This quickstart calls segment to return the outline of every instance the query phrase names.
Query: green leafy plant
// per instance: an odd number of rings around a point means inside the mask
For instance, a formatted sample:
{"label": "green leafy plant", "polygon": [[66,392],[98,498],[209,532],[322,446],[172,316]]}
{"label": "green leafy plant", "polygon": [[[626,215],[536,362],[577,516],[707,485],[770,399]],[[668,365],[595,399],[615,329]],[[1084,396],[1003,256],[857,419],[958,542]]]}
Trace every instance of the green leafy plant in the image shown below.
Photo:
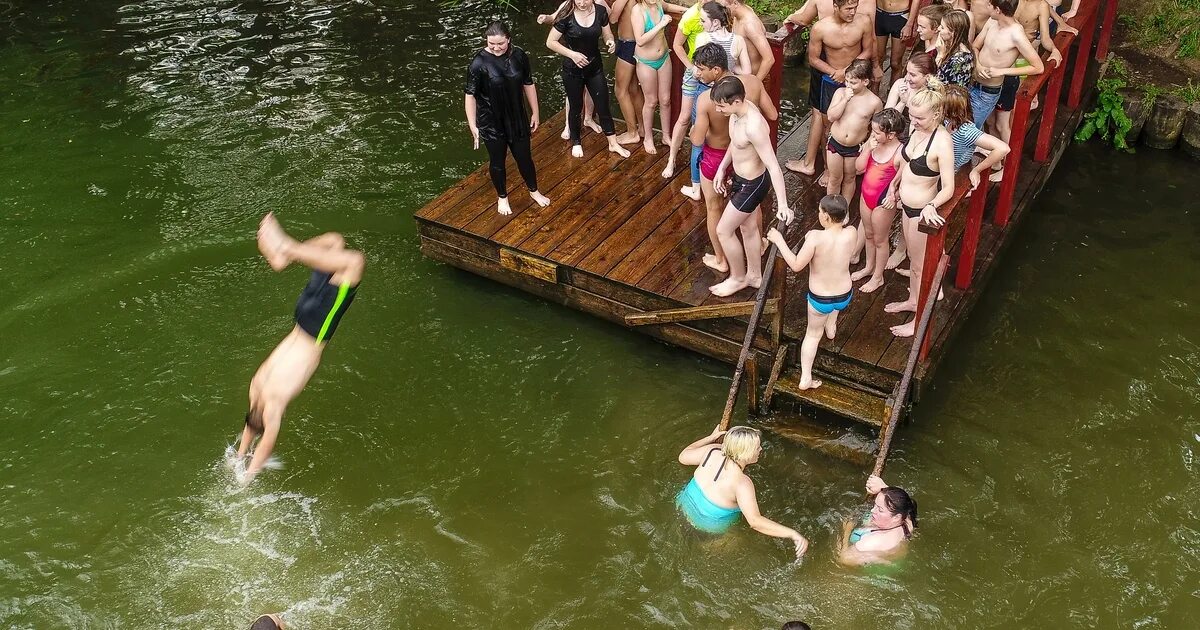
{"label": "green leafy plant", "polygon": [[1200,84],[1194,84],[1189,77],[1186,85],[1177,87],[1171,92],[1189,104],[1200,102]]}
{"label": "green leafy plant", "polygon": [[1074,135],[1077,142],[1084,142],[1098,134],[1103,139],[1119,150],[1132,152],[1125,139],[1127,133],[1132,127],[1132,122],[1126,114],[1124,108],[1124,100],[1119,91],[1128,86],[1128,79],[1123,65],[1112,66],[1108,75],[1097,82],[1097,87],[1099,94],[1096,108],[1084,115],[1083,123]]}
{"label": "green leafy plant", "polygon": [[1176,58],[1186,59],[1200,57],[1200,0],[1152,0],[1144,3],[1149,7],[1136,16],[1127,14],[1121,16],[1121,21],[1131,27],[1139,44],[1148,47],[1152,47],[1173,44]]}

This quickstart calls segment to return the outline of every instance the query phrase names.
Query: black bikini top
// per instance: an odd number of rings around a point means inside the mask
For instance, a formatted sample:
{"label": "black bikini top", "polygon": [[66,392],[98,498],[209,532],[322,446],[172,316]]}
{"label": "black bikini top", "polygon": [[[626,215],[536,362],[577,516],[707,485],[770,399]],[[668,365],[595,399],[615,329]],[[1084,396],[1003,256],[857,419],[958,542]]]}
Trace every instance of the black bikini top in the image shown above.
{"label": "black bikini top", "polygon": [[909,158],[907,151],[907,143],[902,149],[902,156],[909,165],[910,170],[914,175],[922,177],[936,177],[940,174],[928,166],[927,159],[931,146],[936,136],[937,130],[935,129],[930,135],[924,154],[916,158]]}
{"label": "black bikini top", "polygon": [[[702,467],[706,465],[713,452],[721,451],[723,449],[717,448],[712,448],[706,456],[701,466]],[[718,480],[723,468],[725,463],[725,459],[723,454],[723,460],[721,466],[718,471],[714,477],[714,481]]]}

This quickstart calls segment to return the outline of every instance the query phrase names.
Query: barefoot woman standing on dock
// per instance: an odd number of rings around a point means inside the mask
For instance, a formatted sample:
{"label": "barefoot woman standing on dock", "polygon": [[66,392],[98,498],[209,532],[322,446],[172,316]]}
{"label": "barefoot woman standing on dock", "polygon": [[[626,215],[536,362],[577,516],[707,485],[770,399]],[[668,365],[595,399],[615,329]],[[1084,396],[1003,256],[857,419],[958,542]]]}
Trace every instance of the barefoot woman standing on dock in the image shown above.
{"label": "barefoot woman standing on dock", "polygon": [[[538,189],[529,136],[539,127],[539,111],[537,94],[528,57],[522,49],[511,45],[511,35],[505,23],[495,21],[485,31],[485,48],[476,54],[469,67],[465,91],[465,112],[476,150],[482,140],[489,154],[491,180],[498,196],[497,209],[502,216],[511,214],[506,187],[506,155],[511,152],[533,200],[543,208],[551,202]],[[522,101],[527,101],[531,114],[527,117]]]}
{"label": "barefoot woman standing on dock", "polygon": [[608,150],[623,157],[629,157],[629,152],[617,143],[613,120],[610,114],[608,88],[598,42],[602,34],[609,54],[614,52],[616,43],[609,24],[608,10],[591,0],[575,0],[564,6],[555,16],[554,26],[547,39],[547,48],[563,56],[562,79],[569,103],[568,120],[572,146],[571,153],[573,157],[583,157],[581,138],[583,95],[585,88],[591,96],[604,133],[607,137]]}

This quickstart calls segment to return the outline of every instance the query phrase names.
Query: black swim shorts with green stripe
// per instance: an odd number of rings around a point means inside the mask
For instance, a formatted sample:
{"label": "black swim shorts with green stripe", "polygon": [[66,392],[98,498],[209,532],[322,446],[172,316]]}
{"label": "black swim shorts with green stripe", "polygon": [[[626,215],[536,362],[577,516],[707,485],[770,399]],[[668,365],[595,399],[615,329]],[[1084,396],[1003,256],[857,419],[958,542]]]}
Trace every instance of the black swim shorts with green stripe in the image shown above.
{"label": "black swim shorts with green stripe", "polygon": [[309,281],[299,297],[295,310],[295,321],[300,328],[310,335],[319,343],[327,342],[333,335],[342,317],[352,302],[358,287],[345,284],[338,286],[330,283],[331,274],[314,270]]}

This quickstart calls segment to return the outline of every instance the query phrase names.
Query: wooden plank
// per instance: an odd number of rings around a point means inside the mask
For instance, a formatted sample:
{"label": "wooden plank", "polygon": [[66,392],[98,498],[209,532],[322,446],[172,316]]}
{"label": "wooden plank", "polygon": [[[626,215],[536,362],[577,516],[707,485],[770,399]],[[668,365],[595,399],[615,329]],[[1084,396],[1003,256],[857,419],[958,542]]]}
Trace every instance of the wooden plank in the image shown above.
{"label": "wooden plank", "polygon": [[507,248],[501,248],[499,252],[499,260],[501,267],[551,283],[557,283],[558,277],[558,266],[549,261],[532,256]]}
{"label": "wooden plank", "polygon": [[869,392],[830,381],[825,381],[820,387],[813,389],[799,389],[800,369],[794,369],[783,372],[776,384],[776,391],[816,407],[834,412],[840,416],[875,426],[881,426],[885,418],[886,400]]}
{"label": "wooden plank", "polygon": [[[690,224],[694,219],[696,208],[693,204],[686,204],[681,201],[672,209],[666,212],[662,211],[662,204],[657,203],[658,195],[650,203],[646,204],[620,226],[604,241],[603,246],[596,248],[575,265],[579,268],[605,277],[636,248],[663,225],[663,233],[681,232],[683,224]],[[670,199],[672,190],[665,188],[658,193]]]}
{"label": "wooden plank", "polygon": [[449,229],[439,224],[422,221],[418,221],[418,233],[424,238],[439,241],[460,249],[465,250],[483,257],[495,260],[499,257],[498,248],[495,244],[471,235],[467,235],[455,230]]}
{"label": "wooden plank", "polygon": [[[625,322],[628,326],[633,326],[671,323],[738,316],[751,314],[755,305],[753,302],[739,302],[737,303],[660,310],[627,316]],[[764,309],[764,314],[771,314],[777,311],[778,299],[768,299]]]}
{"label": "wooden plank", "polygon": [[689,202],[678,202],[685,211],[673,220],[664,221],[623,259],[610,270],[606,277],[630,285],[637,286],[637,282],[662,261],[675,246],[698,227],[702,230],[706,217],[706,211],[702,204]]}

